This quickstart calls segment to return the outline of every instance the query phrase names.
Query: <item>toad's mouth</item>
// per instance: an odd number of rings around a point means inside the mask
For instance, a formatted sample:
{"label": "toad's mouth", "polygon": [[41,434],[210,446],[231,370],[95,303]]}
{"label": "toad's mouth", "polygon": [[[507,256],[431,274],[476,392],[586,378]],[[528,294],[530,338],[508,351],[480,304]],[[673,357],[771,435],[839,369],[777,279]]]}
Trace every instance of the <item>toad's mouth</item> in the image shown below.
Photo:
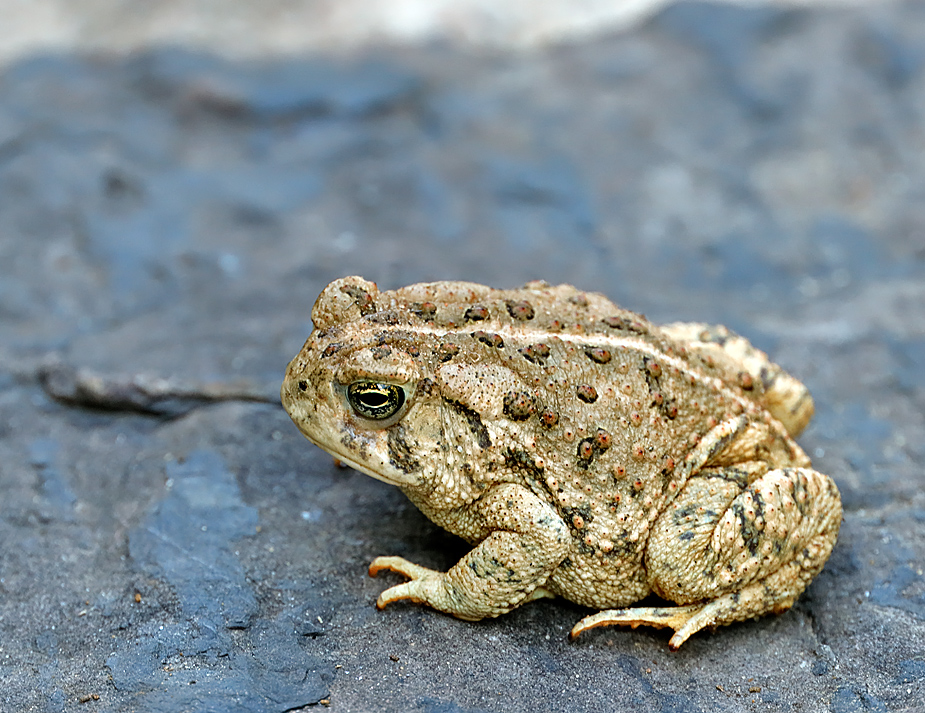
{"label": "toad's mouth", "polygon": [[339,441],[333,441],[308,432],[297,424],[301,433],[312,443],[328,453],[342,463],[364,474],[388,484],[400,487],[418,484],[418,478],[393,467],[387,458],[378,457],[382,470],[376,470],[365,461],[357,458],[355,454],[351,452]]}

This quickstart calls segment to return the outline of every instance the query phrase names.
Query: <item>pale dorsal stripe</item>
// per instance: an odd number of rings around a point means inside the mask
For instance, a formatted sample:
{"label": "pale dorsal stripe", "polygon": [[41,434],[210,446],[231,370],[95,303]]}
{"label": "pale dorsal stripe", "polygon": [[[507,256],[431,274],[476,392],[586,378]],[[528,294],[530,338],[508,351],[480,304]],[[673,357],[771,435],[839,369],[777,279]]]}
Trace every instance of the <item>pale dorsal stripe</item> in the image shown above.
{"label": "pale dorsal stripe", "polygon": [[[547,342],[557,340],[578,347],[606,347],[614,350],[621,349],[630,349],[647,355],[658,361],[663,367],[667,366],[674,367],[683,373],[692,375],[697,381],[746,407],[756,405],[751,400],[744,398],[733,390],[721,379],[692,370],[688,362],[660,351],[645,341],[637,338],[599,333],[580,335],[574,335],[563,332],[533,329],[528,332],[506,325],[494,325],[487,320],[484,325],[480,324],[472,329],[443,329],[424,324],[413,326],[414,331],[439,338],[450,337],[460,334],[468,336],[471,331],[480,330],[500,335],[504,339],[528,341],[532,343]],[[383,331],[408,331],[408,327],[383,325]]]}

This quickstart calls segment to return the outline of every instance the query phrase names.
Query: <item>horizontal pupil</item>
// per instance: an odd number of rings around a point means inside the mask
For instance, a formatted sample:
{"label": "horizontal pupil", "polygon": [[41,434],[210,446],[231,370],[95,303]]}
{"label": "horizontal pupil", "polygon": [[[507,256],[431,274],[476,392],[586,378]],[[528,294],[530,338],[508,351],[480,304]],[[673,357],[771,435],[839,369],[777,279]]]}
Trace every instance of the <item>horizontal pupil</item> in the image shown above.
{"label": "horizontal pupil", "polygon": [[378,408],[383,406],[388,403],[388,399],[387,395],[380,392],[371,391],[362,395],[361,399],[364,404],[365,405],[371,408]]}
{"label": "horizontal pupil", "polygon": [[356,382],[348,388],[348,396],[353,409],[359,414],[366,417],[379,420],[388,418],[399,411],[405,400],[404,394],[401,388],[394,385],[371,382]]}

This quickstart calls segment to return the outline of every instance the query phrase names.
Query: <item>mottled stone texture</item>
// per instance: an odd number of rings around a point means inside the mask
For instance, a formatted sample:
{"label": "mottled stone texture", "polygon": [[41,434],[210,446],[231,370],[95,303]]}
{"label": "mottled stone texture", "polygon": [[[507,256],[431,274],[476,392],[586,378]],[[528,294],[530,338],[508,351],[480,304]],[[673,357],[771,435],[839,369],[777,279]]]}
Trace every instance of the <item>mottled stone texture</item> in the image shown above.
{"label": "mottled stone texture", "polygon": [[[235,64],[171,48],[136,57],[36,57],[10,66],[0,78],[0,701],[9,711],[288,711],[327,700],[340,711],[660,710],[665,711],[913,711],[925,701],[925,4],[911,3],[845,10],[784,10],[686,4],[670,8],[634,32],[533,53],[474,56],[443,48],[385,50],[354,58]],[[465,547],[427,522],[396,490],[334,464],[300,437],[275,399],[284,367],[310,331],[310,306],[324,284],[344,274],[361,274],[386,288],[431,279],[467,279],[507,287],[538,277],[600,292],[657,320],[724,322],[765,350],[812,389],[818,413],[800,442],[842,490],[846,512],[841,538],[826,568],[789,613],[695,635],[678,654],[668,653],[666,631],[602,629],[569,644],[565,633],[584,609],[557,600],[533,603],[497,620],[468,624],[409,604],[378,613],[371,604],[385,583],[364,576],[370,559],[389,552],[440,569],[454,563]]]}

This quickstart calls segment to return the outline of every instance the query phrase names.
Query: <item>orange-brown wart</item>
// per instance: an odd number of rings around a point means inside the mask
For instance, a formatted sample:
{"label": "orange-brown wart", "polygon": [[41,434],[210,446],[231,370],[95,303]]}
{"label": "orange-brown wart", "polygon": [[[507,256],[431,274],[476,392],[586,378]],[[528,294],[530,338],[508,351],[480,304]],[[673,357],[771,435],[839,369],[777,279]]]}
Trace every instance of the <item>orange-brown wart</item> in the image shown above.
{"label": "orange-brown wart", "polygon": [[[700,629],[786,609],[822,567],[837,537],[841,514],[838,492],[830,479],[814,470],[794,439],[812,416],[812,400],[804,387],[740,337],[719,326],[680,323],[659,327],[594,293],[536,282],[511,291],[458,282],[425,283],[387,292],[356,276],[329,284],[311,311],[316,329],[289,366],[281,392],[284,405],[303,434],[348,465],[397,486],[434,522],[469,541],[474,548],[446,573],[429,570],[397,557],[377,557],[370,571],[393,570],[409,579],[382,592],[379,607],[407,598],[468,620],[497,616],[540,596],[560,596],[601,611],[580,621],[573,633],[608,624],[667,626],[674,649]],[[667,600],[665,607],[632,607],[651,592]]]}

